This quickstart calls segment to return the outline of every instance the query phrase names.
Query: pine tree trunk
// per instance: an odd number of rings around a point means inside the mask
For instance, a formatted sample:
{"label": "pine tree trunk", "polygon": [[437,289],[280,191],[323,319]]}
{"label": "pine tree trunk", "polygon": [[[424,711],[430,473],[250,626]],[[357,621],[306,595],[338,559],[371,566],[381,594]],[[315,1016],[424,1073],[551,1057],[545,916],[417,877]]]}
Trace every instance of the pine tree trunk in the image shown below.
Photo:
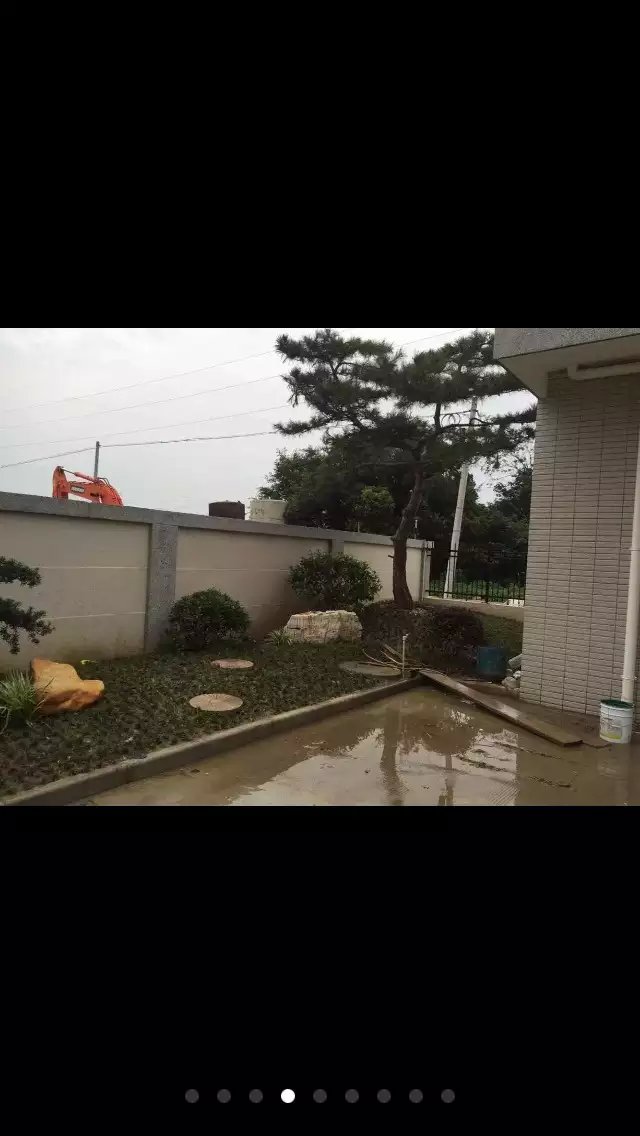
{"label": "pine tree trunk", "polygon": [[404,610],[412,610],[414,602],[407,581],[407,543],[414,530],[415,521],[418,515],[424,494],[425,479],[424,474],[421,470],[416,470],[414,486],[410,499],[403,513],[401,522],[396,534],[393,539],[394,547],[393,581],[394,599],[395,605]]}

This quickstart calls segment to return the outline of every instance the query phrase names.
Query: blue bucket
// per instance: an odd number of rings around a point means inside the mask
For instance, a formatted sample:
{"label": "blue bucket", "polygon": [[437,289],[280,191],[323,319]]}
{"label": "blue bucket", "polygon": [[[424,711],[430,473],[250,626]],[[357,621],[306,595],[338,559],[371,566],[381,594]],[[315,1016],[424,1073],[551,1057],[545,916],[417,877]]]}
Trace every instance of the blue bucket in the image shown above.
{"label": "blue bucket", "polygon": [[489,647],[480,647],[477,652],[476,673],[481,680],[492,682],[501,682],[507,677],[508,663],[508,654],[503,648]]}

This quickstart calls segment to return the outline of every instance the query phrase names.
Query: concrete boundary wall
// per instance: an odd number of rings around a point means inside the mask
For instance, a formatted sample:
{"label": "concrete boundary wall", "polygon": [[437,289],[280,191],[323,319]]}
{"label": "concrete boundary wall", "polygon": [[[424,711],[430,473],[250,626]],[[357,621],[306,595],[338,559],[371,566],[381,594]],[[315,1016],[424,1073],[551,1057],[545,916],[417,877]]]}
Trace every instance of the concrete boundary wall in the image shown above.
{"label": "concrete boundary wall", "polygon": [[[289,569],[311,551],[346,552],[370,564],[380,575],[383,586],[380,599],[392,597],[392,541],[384,536],[288,526],[134,508],[115,508],[0,492],[0,555],[17,559],[41,571],[42,585],[34,590],[3,584],[1,594],[45,611],[56,630],[37,647],[27,643],[17,657],[0,645],[0,670],[25,665],[40,653],[70,662],[83,658],[124,657],[156,649],[161,641],[172,606],[179,597],[214,586],[238,599],[250,613],[253,633],[259,637],[284,624],[292,613],[303,609],[288,584]],[[409,542],[408,580],[415,599],[421,599],[429,589],[431,545],[414,539]]]}

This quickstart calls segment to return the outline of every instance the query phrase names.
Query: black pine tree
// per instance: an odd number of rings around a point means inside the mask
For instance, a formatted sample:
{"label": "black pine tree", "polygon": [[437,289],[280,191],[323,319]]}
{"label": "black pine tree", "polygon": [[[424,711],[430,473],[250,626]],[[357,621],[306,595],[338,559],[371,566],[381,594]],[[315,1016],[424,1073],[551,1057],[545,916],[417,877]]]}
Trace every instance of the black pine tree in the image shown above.
{"label": "black pine tree", "polygon": [[[22,630],[34,644],[39,643],[41,637],[51,633],[54,628],[45,620],[46,612],[36,610],[30,607],[25,609],[17,600],[0,597],[0,639],[7,643],[12,654],[17,654],[19,650],[19,635]],[[42,582],[38,569],[32,569],[17,561],[0,557],[0,583],[17,583],[30,588],[38,586]]]}
{"label": "black pine tree", "polygon": [[[464,463],[484,458],[498,460],[501,454],[512,452],[533,436],[536,406],[519,413],[483,414],[483,403],[494,396],[522,389],[516,380],[493,361],[493,336],[480,330],[435,350],[421,353],[408,362],[395,347],[384,341],[344,338],[328,328],[297,341],[282,335],[276,345],[282,357],[294,365],[284,378],[290,388],[293,407],[305,403],[313,412],[308,421],[280,424],[279,429],[284,435],[298,435],[323,428],[326,441],[338,443],[374,466],[400,466],[410,471],[412,486],[395,535],[393,581],[395,603],[406,610],[414,605],[407,581],[407,541],[412,535],[430,477],[459,469]],[[468,403],[475,398],[480,408],[470,428]]]}

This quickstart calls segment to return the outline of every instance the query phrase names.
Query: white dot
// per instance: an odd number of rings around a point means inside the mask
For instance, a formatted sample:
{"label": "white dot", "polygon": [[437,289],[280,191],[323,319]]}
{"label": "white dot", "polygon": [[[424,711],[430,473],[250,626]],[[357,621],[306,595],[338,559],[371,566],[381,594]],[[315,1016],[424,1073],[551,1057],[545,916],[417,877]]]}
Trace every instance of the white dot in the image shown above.
{"label": "white dot", "polygon": [[282,1102],[286,1104],[291,1104],[295,1102],[296,1098],[295,1092],[291,1089],[287,1089],[282,1092],[281,1097]]}

